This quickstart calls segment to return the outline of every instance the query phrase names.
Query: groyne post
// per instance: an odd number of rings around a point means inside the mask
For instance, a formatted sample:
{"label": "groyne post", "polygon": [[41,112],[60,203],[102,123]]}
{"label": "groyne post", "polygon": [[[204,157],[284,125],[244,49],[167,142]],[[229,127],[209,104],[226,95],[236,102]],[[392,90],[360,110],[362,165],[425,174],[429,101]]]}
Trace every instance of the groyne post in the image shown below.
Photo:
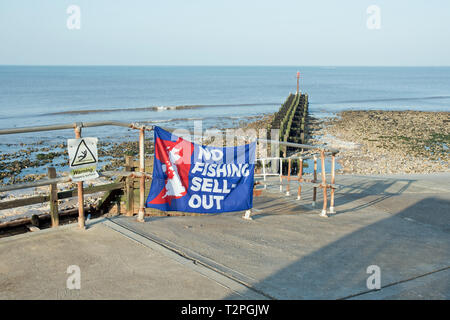
{"label": "groyne post", "polygon": [[[78,210],[79,214],[78,221],[79,228],[84,229],[85,229],[84,205],[83,182],[83,181],[79,181],[81,182],[77,182],[78,196]],[[79,139],[81,138],[81,134],[82,128],[78,124],[75,128],[75,138]]]}
{"label": "groyne post", "polygon": [[300,72],[297,72],[297,91],[296,91],[298,95],[300,91],[299,90],[299,86]]}
{"label": "groyne post", "polygon": [[[50,184],[49,189],[49,201],[50,211],[51,221],[52,227],[57,227],[59,224],[59,219],[58,196],[58,192],[57,185],[55,182],[54,184]],[[48,179],[52,179],[56,178],[56,169],[53,167],[49,167],[48,170]]]}

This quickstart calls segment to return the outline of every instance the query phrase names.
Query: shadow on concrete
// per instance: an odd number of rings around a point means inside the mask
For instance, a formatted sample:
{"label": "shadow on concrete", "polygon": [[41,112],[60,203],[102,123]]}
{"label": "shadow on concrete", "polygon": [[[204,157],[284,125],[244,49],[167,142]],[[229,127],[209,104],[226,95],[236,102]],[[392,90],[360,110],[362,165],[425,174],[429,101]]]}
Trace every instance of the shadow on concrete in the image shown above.
{"label": "shadow on concrete", "polygon": [[[176,249],[187,253],[207,265],[213,263],[212,268],[249,284],[249,292],[256,290],[276,299],[338,299],[356,297],[365,297],[369,295],[366,282],[369,275],[366,271],[369,265],[378,265],[381,270],[381,285],[390,292],[388,298],[427,298],[450,299],[450,272],[442,272],[450,267],[450,198],[447,192],[438,193],[414,183],[415,179],[376,179],[361,181],[347,178],[348,185],[337,194],[336,203],[338,214],[327,220],[316,216],[321,206],[318,198],[318,207],[313,210],[306,204],[312,193],[303,201],[297,202],[293,196],[280,196],[274,192],[268,192],[266,196],[255,200],[255,207],[262,211],[252,214],[257,223],[245,221],[237,217],[243,212],[228,213],[209,219],[183,218],[163,216],[145,218],[149,224],[138,224],[121,220],[127,227]],[[423,279],[420,287],[414,285],[415,279]],[[433,282],[426,279],[431,275],[437,278]],[[239,297],[230,294],[229,299]]]}
{"label": "shadow on concrete", "polygon": [[[400,181],[398,180],[393,180],[389,181],[383,180],[373,181],[361,183],[360,182],[352,184],[346,186],[343,191],[336,191],[336,201],[335,206],[338,207],[357,200],[363,200],[364,203],[360,204],[348,209],[338,210],[335,214],[340,214],[350,212],[367,208],[375,205],[390,198],[400,195],[406,191],[416,180],[405,180],[399,180],[406,183],[395,193],[387,192],[387,191]],[[366,199],[372,196],[376,195],[376,197],[371,199]]]}
{"label": "shadow on concrete", "polygon": [[[338,210],[333,214],[328,214],[329,216],[352,212],[373,206],[390,198],[400,195],[413,185],[417,180],[407,179],[379,179],[381,180],[359,181],[345,185],[336,191],[335,196],[335,206]],[[256,206],[257,210],[252,217],[257,220],[266,216],[281,214],[317,214],[321,209],[323,205],[323,193],[319,187],[317,191],[317,200],[315,209],[311,206],[312,198],[312,188],[302,191],[302,200],[298,201],[298,204],[288,206],[289,211],[284,209],[282,213],[272,210],[280,207],[280,202],[284,199],[289,199],[291,203],[296,203],[297,190],[294,183],[291,187],[293,197],[289,198],[284,195],[284,191],[279,193],[279,199],[275,198],[277,193],[272,190],[270,198],[262,196],[261,199],[256,199]],[[399,184],[399,182],[404,184],[400,188],[396,188],[396,192],[388,192],[389,189],[393,189],[394,185]],[[348,207],[347,204],[353,204],[356,200],[362,200],[357,205]],[[329,207],[330,194],[328,190],[328,201],[327,206]]]}
{"label": "shadow on concrete", "polygon": [[[382,291],[384,286],[393,288],[395,284],[450,268],[450,201],[432,197],[420,201],[400,212],[357,230],[305,256],[253,285],[255,289],[260,290],[277,299],[340,299],[368,293],[366,282],[369,276],[366,272],[368,265],[380,266]],[[412,289],[394,291],[389,298],[400,299],[404,298],[413,299],[435,298],[440,299],[450,299],[450,279],[448,271],[443,279]],[[290,253],[290,247],[285,247],[286,253]],[[357,206],[359,210],[367,206]],[[384,195],[379,198],[384,199],[388,195]],[[270,256],[270,249],[265,253]]]}

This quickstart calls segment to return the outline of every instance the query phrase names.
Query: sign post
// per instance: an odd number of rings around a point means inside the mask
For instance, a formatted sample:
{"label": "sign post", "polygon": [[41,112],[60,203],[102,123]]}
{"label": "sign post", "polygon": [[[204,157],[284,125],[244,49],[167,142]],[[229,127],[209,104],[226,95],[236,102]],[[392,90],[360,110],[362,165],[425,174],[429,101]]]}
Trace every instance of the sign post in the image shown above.
{"label": "sign post", "polygon": [[97,168],[98,157],[97,144],[98,138],[81,138],[81,127],[76,126],[75,131],[76,139],[68,139],[68,149],[70,169],[69,175],[73,182],[78,182],[78,206],[79,216],[78,221],[79,227],[83,229],[85,228],[84,208],[83,181],[94,179],[99,176],[96,170]]}

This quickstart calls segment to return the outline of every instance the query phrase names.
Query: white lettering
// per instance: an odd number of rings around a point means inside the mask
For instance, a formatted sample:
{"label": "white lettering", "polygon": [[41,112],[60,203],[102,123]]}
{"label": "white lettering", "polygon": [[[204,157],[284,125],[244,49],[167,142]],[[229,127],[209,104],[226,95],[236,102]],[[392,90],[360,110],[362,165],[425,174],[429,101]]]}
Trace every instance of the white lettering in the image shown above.
{"label": "white lettering", "polygon": [[198,171],[202,171],[203,167],[206,164],[202,162],[195,162],[194,168],[191,171],[191,173],[196,173]]}
{"label": "white lettering", "polygon": [[201,191],[206,192],[211,192],[212,190],[213,183],[213,179],[208,178],[204,178],[203,180],[203,184],[201,190]]}
{"label": "white lettering", "polygon": [[203,178],[197,177],[193,177],[192,179],[192,183],[191,190],[194,191],[199,191],[201,187],[202,179]]}
{"label": "white lettering", "polygon": [[201,199],[199,195],[195,194],[193,194],[190,199],[188,203],[191,208],[199,208],[201,205]]}

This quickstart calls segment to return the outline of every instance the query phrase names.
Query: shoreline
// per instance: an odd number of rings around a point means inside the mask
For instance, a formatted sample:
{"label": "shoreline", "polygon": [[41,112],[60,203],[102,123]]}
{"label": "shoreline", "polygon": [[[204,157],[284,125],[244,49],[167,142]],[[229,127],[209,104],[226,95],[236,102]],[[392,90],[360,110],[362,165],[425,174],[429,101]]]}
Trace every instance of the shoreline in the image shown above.
{"label": "shoreline", "polygon": [[313,120],[313,132],[309,144],[325,144],[340,150],[337,159],[342,167],[337,173],[370,175],[393,174],[420,174],[450,172],[449,164],[450,160],[450,154],[448,149],[450,145],[450,112],[408,111],[385,111],[375,110],[355,111],[350,110],[337,113],[336,117]]}
{"label": "shoreline", "polygon": [[[406,110],[402,111],[382,110],[347,110],[335,113],[334,116],[317,118],[310,114],[308,116],[308,139],[305,144],[316,145],[324,145],[341,150],[336,156],[337,161],[341,168],[336,170],[337,174],[381,175],[402,174],[425,174],[450,172],[449,164],[450,160],[450,112],[438,111],[416,111]],[[267,127],[272,118],[273,114],[249,123],[245,127],[256,129]]]}

